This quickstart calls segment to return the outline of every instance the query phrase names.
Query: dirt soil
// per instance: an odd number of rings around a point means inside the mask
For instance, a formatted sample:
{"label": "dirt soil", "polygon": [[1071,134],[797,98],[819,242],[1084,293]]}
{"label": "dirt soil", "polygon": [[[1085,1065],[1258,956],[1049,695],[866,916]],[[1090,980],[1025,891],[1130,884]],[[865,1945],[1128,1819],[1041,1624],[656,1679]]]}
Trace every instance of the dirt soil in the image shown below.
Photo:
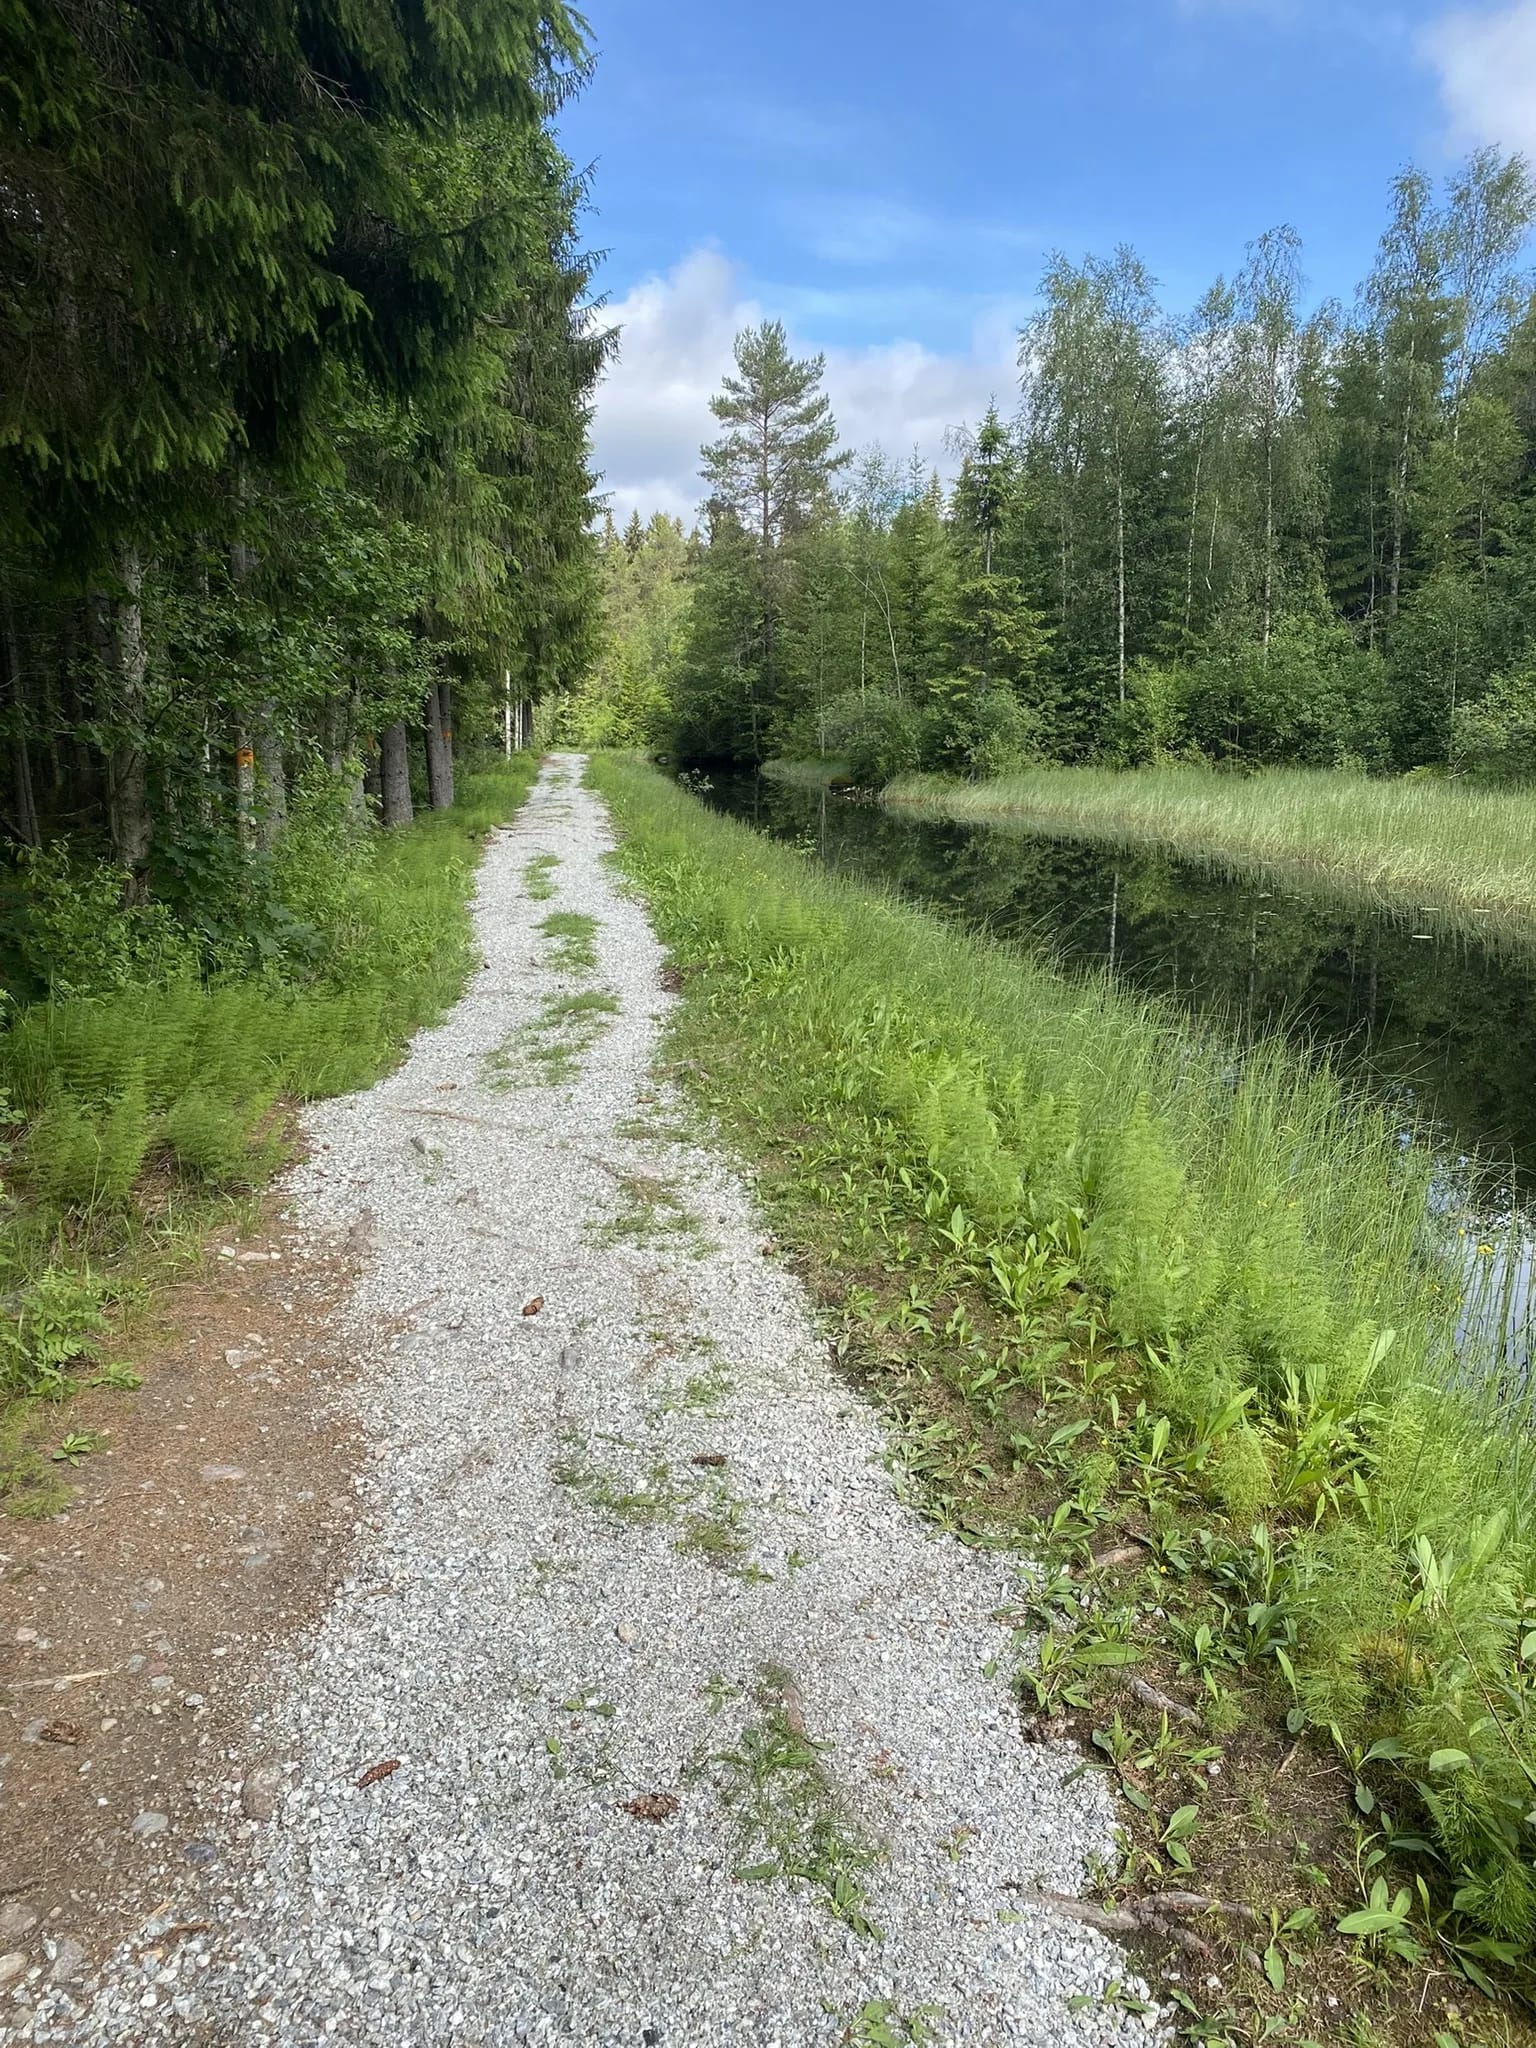
{"label": "dirt soil", "polygon": [[261,1692],[275,1646],[303,1632],[330,1602],[354,1527],[352,1479],[361,1451],[336,1399],[351,1370],[330,1317],[351,1276],[348,1247],[317,1248],[286,1230],[274,1200],[258,1235],[211,1239],[200,1271],[160,1294],[153,1317],[109,1348],[144,1377],[140,1392],[85,1391],[60,1414],[65,1430],[102,1432],[108,1445],[73,1468],[69,1507],[48,1521],[0,1520],[0,1992],[34,1969],[61,1982],[85,1975],[115,1941],[147,1918],[191,1865],[217,1883],[220,1864],[257,1831],[238,1794],[247,1774],[263,1763]]}

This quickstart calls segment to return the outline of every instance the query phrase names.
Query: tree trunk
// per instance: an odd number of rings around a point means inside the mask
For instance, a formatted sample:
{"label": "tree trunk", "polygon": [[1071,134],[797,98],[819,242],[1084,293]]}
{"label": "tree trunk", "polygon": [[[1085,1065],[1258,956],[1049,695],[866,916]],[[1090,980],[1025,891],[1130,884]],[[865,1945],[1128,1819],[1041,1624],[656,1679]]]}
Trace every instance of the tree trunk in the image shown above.
{"label": "tree trunk", "polygon": [[254,750],[257,775],[257,838],[261,848],[270,850],[281,837],[287,822],[287,786],[284,750],[275,725],[271,702],[265,702],[258,709]]}
{"label": "tree trunk", "polygon": [[449,687],[444,683],[434,683],[427,692],[425,711],[425,733],[428,780],[431,808],[441,810],[451,807],[454,799],[454,784],[451,731],[448,706]]}
{"label": "tree trunk", "polygon": [[1119,704],[1123,707],[1126,701],[1126,571],[1125,548],[1124,485],[1123,471],[1117,463],[1116,482],[1117,609],[1117,675]]}
{"label": "tree trunk", "polygon": [[382,822],[387,827],[409,825],[413,820],[409,765],[409,746],[407,730],[403,722],[397,721],[380,734],[382,803]]}
{"label": "tree trunk", "polygon": [[144,872],[152,837],[143,731],[148,660],[142,613],[143,562],[137,548],[129,544],[120,549],[116,565],[120,591],[113,594],[95,593],[91,600],[91,618],[96,653],[104,679],[109,722],[116,732],[108,756],[108,813],[114,856],[126,872],[125,894],[132,900],[145,892]]}
{"label": "tree trunk", "polygon": [[456,774],[453,715],[452,685],[444,680],[439,686],[439,703],[441,714],[441,733],[443,745],[443,759],[447,784],[447,803],[451,807],[456,799]]}
{"label": "tree trunk", "polygon": [[35,802],[29,748],[29,709],[21,647],[12,606],[6,599],[3,656],[12,721],[10,739],[12,770],[13,807],[9,822],[12,833],[20,844],[36,847],[41,843]]}
{"label": "tree trunk", "polygon": [[1190,640],[1192,624],[1196,530],[1204,449],[1203,440],[1197,448],[1188,530],[1186,560],[1186,578],[1183,637],[1186,651]]}
{"label": "tree trunk", "polygon": [[323,741],[327,766],[333,775],[347,778],[346,801],[348,815],[356,824],[367,820],[367,807],[361,747],[356,734],[356,689],[344,695],[338,693],[327,700],[323,715]]}
{"label": "tree trunk", "polygon": [[256,831],[255,809],[256,805],[256,754],[248,733],[243,727],[237,729],[235,743],[235,797],[237,830],[241,844],[248,849],[255,843]]}
{"label": "tree trunk", "polygon": [[1265,524],[1263,590],[1263,624],[1262,639],[1263,659],[1267,663],[1271,641],[1274,592],[1274,535],[1275,529],[1274,506],[1274,427],[1272,411],[1266,422],[1265,441]]}

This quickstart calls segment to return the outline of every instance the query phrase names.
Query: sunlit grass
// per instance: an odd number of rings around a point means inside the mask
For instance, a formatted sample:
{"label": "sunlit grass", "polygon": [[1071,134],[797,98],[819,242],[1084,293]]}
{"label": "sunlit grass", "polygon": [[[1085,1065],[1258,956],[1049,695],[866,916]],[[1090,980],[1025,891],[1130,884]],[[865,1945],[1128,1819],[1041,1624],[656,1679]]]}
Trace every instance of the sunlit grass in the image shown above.
{"label": "sunlit grass", "polygon": [[[1536,1763],[1536,1601],[1526,1591],[1536,1559],[1527,1386],[1453,1382],[1461,1268],[1431,1228],[1428,1148],[1404,1144],[1399,1123],[1278,1042],[1250,1050],[1097,976],[1073,978],[824,870],[700,804],[638,763],[605,756],[591,770],[627,835],[620,849],[684,978],[674,1029],[682,1071],[728,1133],[762,1163],[788,1213],[851,1278],[850,1311],[927,1334],[950,1384],[997,1433],[984,1470],[1036,1468],[1057,1511],[1032,1542],[1122,1522],[1174,1555],[1216,1557],[1238,1592],[1209,1600],[1209,1668],[1266,1672],[1295,1716],[1352,1755],[1370,1748],[1459,1888],[1445,1924],[1491,1934],[1524,1956],[1536,1940],[1530,1787]],[[1000,1404],[998,1389],[1023,1384],[1079,1400],[1031,1435],[1034,1407]]]}
{"label": "sunlit grass", "polygon": [[1038,768],[971,785],[925,775],[901,778],[884,792],[887,803],[966,821],[1010,820],[1051,830],[1133,842],[1152,842],[1242,865],[1309,870],[1348,890],[1410,907],[1437,910],[1477,925],[1496,923],[1536,932],[1536,795],[1522,790],[1480,788],[1458,781],[1419,779],[1378,780],[1335,770],[1272,770],[1244,777],[1190,768],[1157,768],[1121,772],[1094,768]]}

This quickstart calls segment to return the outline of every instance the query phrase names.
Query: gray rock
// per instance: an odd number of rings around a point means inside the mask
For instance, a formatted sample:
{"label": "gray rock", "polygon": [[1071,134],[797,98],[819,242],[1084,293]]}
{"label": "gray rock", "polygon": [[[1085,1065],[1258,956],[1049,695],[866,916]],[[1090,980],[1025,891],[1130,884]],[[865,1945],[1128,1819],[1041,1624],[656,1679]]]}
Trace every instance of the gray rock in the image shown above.
{"label": "gray rock", "polygon": [[280,1765],[268,1763],[256,1767],[246,1775],[241,1787],[241,1809],[247,1818],[261,1822],[271,1821],[284,1786],[284,1774]]}
{"label": "gray rock", "polygon": [[37,1926],[40,1916],[38,1910],[24,1901],[12,1900],[0,1906],[0,1942],[16,1941],[28,1934]]}
{"label": "gray rock", "polygon": [[157,1835],[167,1830],[170,1824],[168,1816],[162,1812],[150,1811],[143,1811],[138,1814],[130,1825],[130,1832],[137,1836],[146,1837]]}
{"label": "gray rock", "polygon": [[46,1943],[45,1947],[51,1959],[48,1975],[51,1982],[65,1985],[77,1982],[86,1974],[86,1951],[83,1944],[73,1935],[62,1934]]}

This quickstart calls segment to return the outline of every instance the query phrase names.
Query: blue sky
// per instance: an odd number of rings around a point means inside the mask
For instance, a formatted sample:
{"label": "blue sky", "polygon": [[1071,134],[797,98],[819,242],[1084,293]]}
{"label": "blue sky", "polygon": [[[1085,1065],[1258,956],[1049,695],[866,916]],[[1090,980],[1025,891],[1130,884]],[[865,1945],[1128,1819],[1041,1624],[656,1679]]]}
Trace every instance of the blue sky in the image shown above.
{"label": "blue sky", "polygon": [[588,0],[598,62],[593,82],[561,122],[567,150],[595,170],[590,240],[608,252],[600,279],[626,335],[598,408],[597,454],[617,512],[690,506],[696,453],[735,328],[764,314],[785,318],[798,347],[828,353],[828,382],[847,440],[942,457],[945,430],[974,417],[992,393],[1011,404],[1014,339],[1045,258],[1134,245],[1177,309],[1242,260],[1244,242],[1282,220],[1300,230],[1314,295],[1348,298],[1372,255],[1393,171],[1410,160],[1438,172],[1479,142],[1536,146],[1536,2],[1316,0],[948,0],[940,7],[909,0],[715,0]]}

